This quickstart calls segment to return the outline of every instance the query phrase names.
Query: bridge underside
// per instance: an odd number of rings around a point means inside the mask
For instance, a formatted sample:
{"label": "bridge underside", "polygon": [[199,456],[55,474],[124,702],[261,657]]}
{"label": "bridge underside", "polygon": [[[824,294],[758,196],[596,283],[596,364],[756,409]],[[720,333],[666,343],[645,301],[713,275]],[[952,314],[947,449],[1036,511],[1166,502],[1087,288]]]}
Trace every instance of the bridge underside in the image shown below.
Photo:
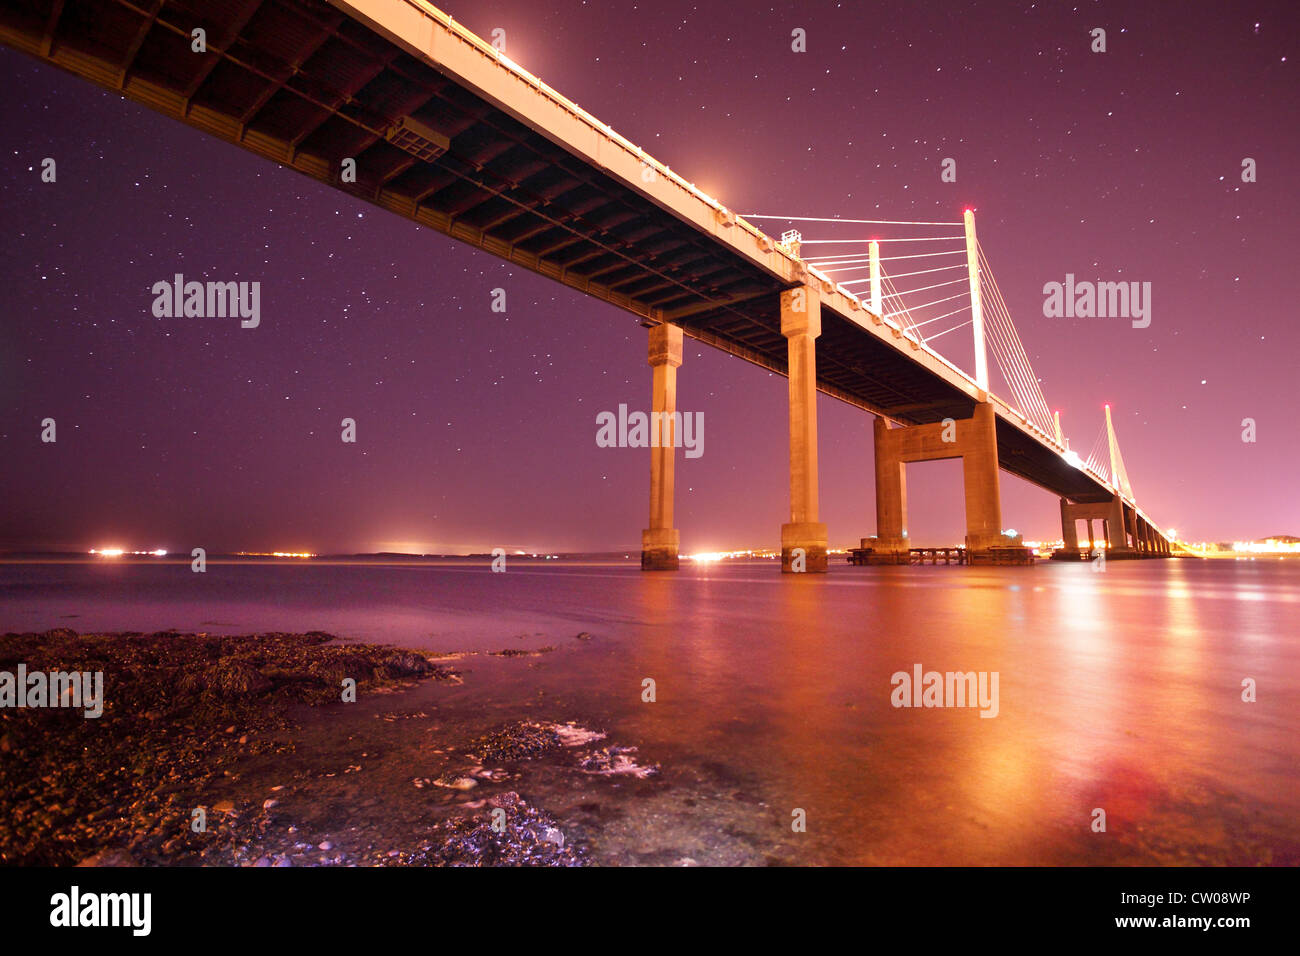
{"label": "bridge underside", "polygon": [[[0,0],[0,41],[212,135],[626,310],[650,326],[672,322],[687,335],[778,373],[788,374],[788,341],[782,330],[781,293],[797,285],[711,235],[515,115],[326,0],[51,0]],[[916,357],[916,347],[867,331],[834,296],[823,303],[814,365],[816,389],[907,426],[971,418],[979,401],[954,376],[942,377]],[[999,466],[1074,502],[1107,501],[1112,493],[999,411],[995,421]],[[206,30],[207,52],[193,52],[192,30]],[[348,159],[355,160],[355,182],[342,174]]]}

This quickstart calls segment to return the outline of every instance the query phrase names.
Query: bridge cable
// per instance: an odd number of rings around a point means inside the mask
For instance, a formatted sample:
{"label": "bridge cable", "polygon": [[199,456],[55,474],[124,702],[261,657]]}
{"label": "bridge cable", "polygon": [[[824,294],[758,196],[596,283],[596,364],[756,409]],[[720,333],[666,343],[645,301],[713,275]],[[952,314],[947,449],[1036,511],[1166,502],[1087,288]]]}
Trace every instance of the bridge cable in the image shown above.
{"label": "bridge cable", "polygon": [[752,214],[746,214],[741,217],[747,219],[760,219],[781,220],[793,222],[839,222],[855,224],[904,225],[929,226],[962,226],[963,222],[938,222],[904,221],[829,218],[790,216],[779,216]]}

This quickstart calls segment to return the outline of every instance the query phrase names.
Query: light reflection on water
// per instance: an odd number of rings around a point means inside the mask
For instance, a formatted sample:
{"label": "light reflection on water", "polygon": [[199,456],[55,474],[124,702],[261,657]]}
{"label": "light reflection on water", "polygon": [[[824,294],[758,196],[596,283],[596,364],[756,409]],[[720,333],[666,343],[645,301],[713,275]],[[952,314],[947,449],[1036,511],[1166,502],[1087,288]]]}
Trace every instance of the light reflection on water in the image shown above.
{"label": "light reflection on water", "polygon": [[[642,574],[632,566],[513,563],[505,575],[463,562],[434,565],[209,564],[207,575],[191,574],[187,564],[0,565],[0,630],[194,630],[231,633],[323,629],[349,639],[390,642],[437,651],[485,651],[553,645],[555,652],[527,658],[467,657],[464,687],[425,684],[400,697],[403,708],[436,712],[434,724],[376,722],[373,711],[320,720],[305,731],[304,751],[326,760],[373,749],[367,773],[313,789],[316,810],[334,826],[362,803],[368,824],[406,825],[422,819],[430,800],[469,800],[410,788],[411,767],[436,769],[445,741],[524,716],[594,727],[664,768],[659,780],[628,782],[582,776],[543,761],[529,777],[509,784],[583,834],[603,862],[1004,864],[1008,863],[1300,863],[1296,700],[1300,698],[1300,657],[1295,624],[1300,564],[1289,562],[1113,561],[1099,574],[1090,565],[1045,563],[1031,568],[833,568],[829,576],[781,577],[770,563],[694,566],[673,574]],[[999,716],[983,720],[976,709],[894,709],[889,677],[918,663],[927,670],[999,672]],[[1241,702],[1241,680],[1258,681],[1258,703]],[[791,811],[807,812],[808,833],[790,832]],[[1089,831],[1097,807],[1107,811],[1107,833]],[[645,677],[656,680],[657,702],[640,701]]]}

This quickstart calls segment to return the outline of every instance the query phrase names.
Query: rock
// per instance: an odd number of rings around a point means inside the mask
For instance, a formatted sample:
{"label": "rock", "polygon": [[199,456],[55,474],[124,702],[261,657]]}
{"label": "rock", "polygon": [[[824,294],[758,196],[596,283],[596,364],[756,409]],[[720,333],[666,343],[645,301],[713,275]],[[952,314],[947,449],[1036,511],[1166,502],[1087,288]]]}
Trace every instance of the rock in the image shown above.
{"label": "rock", "polygon": [[421,655],[407,651],[396,651],[386,656],[380,663],[380,668],[388,677],[421,676],[434,672],[437,668]]}
{"label": "rock", "polygon": [[561,744],[560,737],[552,726],[529,721],[519,721],[478,739],[474,744],[474,752],[482,763],[497,763],[534,757],[558,748]]}
{"label": "rock", "polygon": [[587,641],[591,640],[593,636],[588,632],[583,631],[576,635],[576,639],[579,640]]}
{"label": "rock", "polygon": [[456,777],[441,777],[434,781],[435,786],[463,791],[469,790],[478,786],[478,781],[470,777],[458,776]]}
{"label": "rock", "polygon": [[330,841],[326,840],[318,844],[318,849],[325,851],[330,850],[334,848],[334,844]]}
{"label": "rock", "polygon": [[280,801],[275,799],[266,799],[263,804],[263,810],[268,810],[274,807],[279,805]]}
{"label": "rock", "polygon": [[[264,693],[272,689],[272,682],[251,665],[239,660],[228,660],[197,673],[187,673],[181,677],[178,686],[182,692],[191,693],[204,691],[223,697],[236,697]],[[236,728],[230,725],[225,732],[234,733]]]}
{"label": "rock", "polygon": [[103,849],[77,864],[78,867],[133,867],[138,865],[135,859],[125,850],[119,848]]}

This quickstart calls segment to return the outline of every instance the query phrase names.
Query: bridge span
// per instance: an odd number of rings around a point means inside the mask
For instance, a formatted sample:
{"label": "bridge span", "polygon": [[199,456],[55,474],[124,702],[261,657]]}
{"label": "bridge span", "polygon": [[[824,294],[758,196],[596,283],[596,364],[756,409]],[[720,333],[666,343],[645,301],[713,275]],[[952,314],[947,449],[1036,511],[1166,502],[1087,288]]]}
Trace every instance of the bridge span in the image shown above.
{"label": "bridge span", "polygon": [[[862,298],[801,257],[798,241],[774,239],[521,68],[424,0],[0,0],[0,41],[216,137],[632,313],[648,328],[653,411],[672,413],[684,335],[789,378],[790,512],[781,529],[783,570],[825,570],[828,533],[818,514],[817,390],[875,414],[877,535],[863,542],[880,561],[908,561],[905,463],[942,457],[963,459],[968,559],[976,564],[1020,543],[1003,533],[998,470],[1003,469],[1060,496],[1066,552],[1080,553],[1075,521],[1102,521],[1111,557],[1169,555],[1173,543],[1136,503],[1119,467],[1107,475],[1071,452],[1060,432],[990,390],[985,359],[973,214],[965,213],[977,375],[973,377],[943,357],[915,329],[883,312],[875,267],[871,295]],[[673,523],[673,448],[652,448],[650,521],[643,533],[643,568],[676,568],[680,536]]]}

